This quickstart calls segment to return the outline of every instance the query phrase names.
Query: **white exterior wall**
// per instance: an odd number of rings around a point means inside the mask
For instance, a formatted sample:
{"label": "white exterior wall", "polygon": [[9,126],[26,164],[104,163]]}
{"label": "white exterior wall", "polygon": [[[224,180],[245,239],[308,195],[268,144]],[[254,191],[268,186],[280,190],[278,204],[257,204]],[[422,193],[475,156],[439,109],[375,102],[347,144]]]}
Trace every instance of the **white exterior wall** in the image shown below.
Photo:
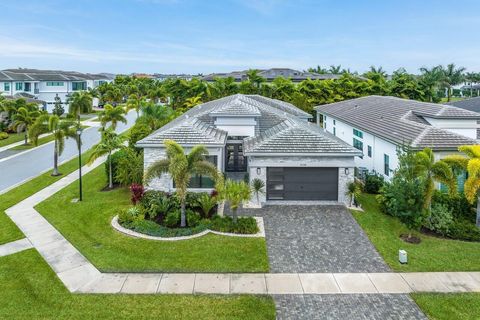
{"label": "white exterior wall", "polygon": [[[393,174],[393,172],[398,166],[397,145],[359,129],[354,128],[362,132],[363,132],[363,138],[355,137],[358,140],[363,142],[363,159],[359,157],[355,157],[355,166],[359,168],[366,168],[371,172],[375,172],[383,175],[387,180],[391,178]],[[335,135],[344,141],[353,146],[353,137],[354,139],[353,131],[354,127],[348,124],[342,122],[337,119],[327,116],[326,119],[326,130],[333,134],[335,129]],[[389,161],[390,173],[387,177],[384,172],[384,156],[385,154],[389,156]],[[368,146],[371,146],[372,150],[371,158],[368,154]]]}
{"label": "white exterior wall", "polygon": [[[145,147],[144,150],[144,170],[146,171],[149,166],[156,161],[166,158],[165,148],[161,147]],[[173,181],[169,174],[164,174],[159,178],[153,179],[147,186],[146,184],[147,189],[150,189],[167,192],[174,192]],[[216,155],[217,157],[217,167],[220,171],[224,172],[224,163],[223,159],[224,147],[207,147],[209,154],[213,156]],[[206,192],[211,191],[211,189],[205,188],[197,189],[189,188],[189,191],[198,192]],[[191,147],[184,147],[185,152],[188,153],[191,149]]]}
{"label": "white exterior wall", "polygon": [[[250,183],[256,178],[261,179],[267,186],[267,167],[338,167],[339,172],[338,189],[338,202],[348,204],[349,198],[348,200],[346,194],[347,188],[347,184],[354,180],[354,170],[355,162],[353,157],[315,157],[285,156],[281,157],[269,156],[250,156],[248,159],[248,167]],[[266,191],[265,194],[259,194],[260,205],[266,203]],[[252,205],[257,205],[256,195],[252,197]],[[348,175],[344,173],[348,169]]]}
{"label": "white exterior wall", "polygon": [[255,134],[255,128],[257,123],[255,117],[217,117],[215,121],[215,126],[219,129],[227,131],[229,136],[246,136],[253,137]]}
{"label": "white exterior wall", "polygon": [[479,128],[478,123],[477,125],[477,120],[461,119],[436,119],[432,118],[424,117],[425,120],[429,122],[432,126],[444,129],[451,132],[465,136],[472,139],[477,139],[477,128]]}

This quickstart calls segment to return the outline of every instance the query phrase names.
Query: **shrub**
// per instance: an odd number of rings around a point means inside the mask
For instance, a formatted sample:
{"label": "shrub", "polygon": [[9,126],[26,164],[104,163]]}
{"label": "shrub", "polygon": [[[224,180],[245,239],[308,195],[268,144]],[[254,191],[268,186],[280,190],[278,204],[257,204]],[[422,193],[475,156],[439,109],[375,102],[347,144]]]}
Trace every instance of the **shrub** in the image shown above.
{"label": "shrub", "polygon": [[248,234],[254,234],[258,232],[258,227],[256,221],[253,217],[242,217],[238,218],[237,223],[234,223],[232,218],[228,216],[222,217],[216,215],[211,219],[211,223],[210,228],[216,231],[233,233]]}
{"label": "shrub", "polygon": [[129,134],[128,143],[130,148],[133,148],[137,142],[138,141],[144,138],[149,135],[152,131],[150,127],[147,125],[143,123],[139,122],[134,125],[130,130]]}
{"label": "shrub", "polygon": [[113,172],[114,172],[114,180],[118,183],[124,186],[134,184],[142,184],[144,171],[143,162],[143,152],[138,152],[131,148],[126,148],[121,151],[121,158],[117,159]]}
{"label": "shrub", "polygon": [[373,174],[366,174],[365,178],[364,187],[364,192],[374,194],[378,194],[380,191],[381,187],[383,187],[384,183],[384,177],[375,173]]}
{"label": "shrub", "polygon": [[186,212],[187,224],[188,227],[195,227],[199,224],[201,219],[200,214],[191,210],[187,210]]}
{"label": "shrub", "polygon": [[164,218],[162,217],[174,207],[173,199],[174,198],[161,191],[148,190],[144,194],[140,202],[140,204],[144,209],[147,216],[151,219],[156,219],[160,214],[160,220]]}
{"label": "shrub", "polygon": [[143,219],[144,217],[142,211],[139,207],[130,207],[132,208],[125,209],[120,211],[118,219],[121,224],[130,224],[136,221],[144,220]]}
{"label": "shrub", "polygon": [[125,149],[120,149],[120,150],[114,153],[110,156],[107,159],[105,163],[105,170],[107,178],[109,175],[109,160],[111,156],[112,166],[112,171],[113,183],[118,185],[119,181],[117,179],[117,169],[119,161],[124,157],[126,157],[127,150]]}
{"label": "shrub", "polygon": [[[192,192],[188,192],[186,196],[186,207],[192,209],[197,208],[198,206],[198,201],[205,193]],[[175,198],[177,198],[176,196]]]}
{"label": "shrub", "polygon": [[133,184],[130,186],[131,196],[131,202],[135,205],[142,199],[144,192],[144,188],[142,185],[138,184]]}
{"label": "shrub", "polygon": [[432,205],[430,216],[425,220],[424,226],[428,229],[435,232],[445,236],[448,235],[449,230],[453,223],[453,217],[450,208],[445,205],[436,203]]}
{"label": "shrub", "polygon": [[0,132],[0,140],[3,140],[8,138],[9,136],[7,132]]}
{"label": "shrub", "polygon": [[439,204],[447,206],[451,211],[455,219],[456,218],[465,218],[472,221],[474,224],[475,220],[475,215],[472,209],[473,205],[468,202],[464,195],[451,196],[447,193],[442,192],[437,190],[434,194],[432,200],[432,204]]}
{"label": "shrub", "polygon": [[180,222],[180,212],[179,210],[175,210],[168,213],[166,215],[163,222],[166,227],[173,228],[179,226]]}
{"label": "shrub", "polygon": [[448,236],[455,239],[470,241],[480,241],[480,229],[475,224],[468,221],[464,219],[459,219],[454,222],[451,226],[449,231]]}
{"label": "shrub", "polygon": [[212,196],[206,193],[203,193],[197,200],[197,205],[201,210],[204,218],[209,218],[212,210],[215,206],[217,204],[217,200],[215,196]]}

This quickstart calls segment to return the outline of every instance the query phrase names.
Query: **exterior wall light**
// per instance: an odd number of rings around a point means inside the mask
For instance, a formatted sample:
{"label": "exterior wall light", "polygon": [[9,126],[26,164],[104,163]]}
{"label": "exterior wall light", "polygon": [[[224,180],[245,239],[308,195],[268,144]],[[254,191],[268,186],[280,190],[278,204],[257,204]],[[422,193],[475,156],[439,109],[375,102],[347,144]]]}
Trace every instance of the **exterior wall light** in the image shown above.
{"label": "exterior wall light", "polygon": [[261,168],[257,167],[256,170],[257,175],[260,175],[261,173]]}
{"label": "exterior wall light", "polygon": [[345,168],[344,171],[346,176],[347,175],[348,177],[349,173],[349,168]]}

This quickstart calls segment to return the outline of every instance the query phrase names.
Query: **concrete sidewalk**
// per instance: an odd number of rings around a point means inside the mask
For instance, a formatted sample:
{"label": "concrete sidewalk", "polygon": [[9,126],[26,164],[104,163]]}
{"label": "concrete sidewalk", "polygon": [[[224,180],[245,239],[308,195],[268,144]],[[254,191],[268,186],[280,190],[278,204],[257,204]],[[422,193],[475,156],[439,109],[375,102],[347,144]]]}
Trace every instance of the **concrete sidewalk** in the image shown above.
{"label": "concrete sidewalk", "polygon": [[[305,273],[239,274],[217,273],[212,274],[202,273],[153,273],[149,274],[131,273],[102,273],[92,264],[43,217],[33,207],[78,179],[78,171],[75,171],[5,211],[27,238],[2,246],[4,248],[29,247],[28,242],[39,252],[64,284],[71,292],[90,293],[117,293],[146,294],[150,293],[169,294],[181,293],[188,294],[204,293],[215,294],[237,294],[241,293],[258,294],[289,295],[318,294],[403,294],[413,292],[480,292],[480,272],[375,273]],[[106,158],[100,158],[92,164],[81,169],[84,175],[103,163]]]}

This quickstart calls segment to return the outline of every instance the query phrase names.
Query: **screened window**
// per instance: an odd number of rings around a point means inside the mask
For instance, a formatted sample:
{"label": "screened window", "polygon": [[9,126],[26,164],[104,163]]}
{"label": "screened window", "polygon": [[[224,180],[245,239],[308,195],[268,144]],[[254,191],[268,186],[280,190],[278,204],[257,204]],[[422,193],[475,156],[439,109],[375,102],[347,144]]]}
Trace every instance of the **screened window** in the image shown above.
{"label": "screened window", "polygon": [[[215,184],[213,180],[209,177],[200,175],[193,175],[189,183],[188,188],[214,188]],[[217,165],[217,156],[206,156],[206,160],[211,163],[213,163],[216,167]],[[175,182],[173,182],[173,186],[175,189]]]}
{"label": "screened window", "polygon": [[4,83],[4,91],[10,91],[10,83],[6,83],[8,82]]}
{"label": "screened window", "polygon": [[86,82],[73,82],[72,85],[72,90],[75,91],[81,90],[85,90],[87,89]]}
{"label": "screened window", "polygon": [[21,82],[16,82],[16,86],[14,87],[16,87],[16,91],[22,91],[23,89],[23,83]]}
{"label": "screened window", "polygon": [[46,82],[46,86],[64,86],[64,82]]}
{"label": "screened window", "polygon": [[390,172],[389,160],[389,156],[386,154],[384,154],[384,174],[387,176],[389,176]]}
{"label": "screened window", "polygon": [[358,140],[355,138],[353,138],[353,146],[358,149],[362,151],[363,151],[363,142],[359,140]]}
{"label": "screened window", "polygon": [[356,129],[353,129],[353,135],[360,138],[363,138],[363,132],[360,131]]}
{"label": "screened window", "polygon": [[369,144],[368,146],[367,149],[368,158],[369,156],[371,159],[372,155],[372,148]]}
{"label": "screened window", "polygon": [[337,136],[336,135],[336,129],[334,126],[333,131],[333,135]]}

